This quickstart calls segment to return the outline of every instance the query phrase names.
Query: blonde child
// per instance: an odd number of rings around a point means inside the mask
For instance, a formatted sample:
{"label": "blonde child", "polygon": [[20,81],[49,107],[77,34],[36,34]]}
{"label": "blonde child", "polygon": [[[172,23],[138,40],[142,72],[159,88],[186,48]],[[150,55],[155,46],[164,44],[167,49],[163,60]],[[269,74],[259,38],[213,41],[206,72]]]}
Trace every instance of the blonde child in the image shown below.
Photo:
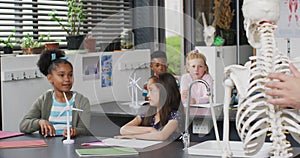
{"label": "blonde child", "polygon": [[48,80],[53,86],[53,90],[48,90],[38,98],[33,104],[29,112],[24,117],[19,126],[21,132],[28,133],[32,133],[39,130],[44,137],[49,136],[54,136],[61,135],[66,137],[67,133],[66,111],[59,115],[64,109],[66,105],[66,101],[64,97],[65,92],[71,106],[75,108],[82,109],[83,112],[72,111],[70,116],[72,116],[70,122],[71,127],[70,130],[71,137],[74,137],[78,135],[85,135],[89,134],[88,130],[90,122],[90,104],[88,99],[79,93],[71,90],[73,83],[73,67],[71,63],[67,60],[63,51],[57,49],[55,50],[47,50],[42,53],[37,64],[41,72],[46,76]]}
{"label": "blonde child", "polygon": [[157,75],[150,78],[147,85],[149,90],[148,94],[150,106],[147,112],[143,114],[137,115],[133,120],[122,126],[120,130],[121,136],[115,136],[115,138],[130,138],[152,140],[157,140],[176,139],[180,135],[182,128],[183,108],[181,104],[181,99],[179,90],[175,79],[173,75],[169,73],[158,73]]}
{"label": "blonde child", "polygon": [[[182,99],[185,104],[187,103],[188,91],[190,84],[195,80],[200,79],[204,80],[210,85],[210,89],[212,90],[213,80],[211,76],[209,75],[209,71],[208,67],[206,63],[206,57],[202,54],[197,51],[199,50],[197,50],[189,52],[186,58],[186,74],[182,75],[180,84],[181,94]],[[192,86],[191,91],[190,104],[204,104],[209,102],[209,99],[207,95],[207,90],[204,84],[200,83],[196,83]]]}

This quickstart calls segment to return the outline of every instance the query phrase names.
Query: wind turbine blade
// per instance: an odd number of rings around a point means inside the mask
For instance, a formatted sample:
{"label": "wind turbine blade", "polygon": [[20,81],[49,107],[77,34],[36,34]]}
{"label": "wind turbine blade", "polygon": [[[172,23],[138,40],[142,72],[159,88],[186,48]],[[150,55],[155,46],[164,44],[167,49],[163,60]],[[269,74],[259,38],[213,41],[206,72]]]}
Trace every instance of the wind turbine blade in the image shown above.
{"label": "wind turbine blade", "polygon": [[60,117],[67,109],[67,107],[64,107],[62,111],[59,113],[58,117]]}
{"label": "wind turbine blade", "polygon": [[71,108],[72,110],[77,111],[84,111],[81,109],[75,108]]}
{"label": "wind turbine blade", "polygon": [[137,83],[141,78],[138,78],[135,82]]}
{"label": "wind turbine blade", "polygon": [[142,88],[138,85],[136,85],[137,88],[141,91],[142,91]]}
{"label": "wind turbine blade", "polygon": [[67,106],[71,106],[70,105],[66,96],[65,92],[63,92],[63,93]]}
{"label": "wind turbine blade", "polygon": [[63,108],[63,110],[59,113],[58,117],[59,117],[67,110],[69,110],[69,107],[70,105],[67,98],[65,94],[65,92],[63,92],[63,93],[66,103],[67,106]]}

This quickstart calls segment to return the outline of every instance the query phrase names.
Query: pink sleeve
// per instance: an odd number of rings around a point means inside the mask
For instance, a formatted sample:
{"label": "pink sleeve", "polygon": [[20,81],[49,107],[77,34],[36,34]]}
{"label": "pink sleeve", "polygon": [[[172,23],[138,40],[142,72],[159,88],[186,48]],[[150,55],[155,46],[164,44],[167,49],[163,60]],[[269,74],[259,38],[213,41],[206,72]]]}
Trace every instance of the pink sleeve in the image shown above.
{"label": "pink sleeve", "polygon": [[[201,86],[201,90],[203,95],[202,97],[197,97],[196,100],[196,104],[204,104],[209,103],[209,97],[205,94],[207,94],[207,90],[205,86]],[[202,79],[206,81],[209,84],[210,88],[210,93],[213,94],[213,81],[212,77],[208,74],[207,74],[205,75],[204,75]]]}
{"label": "pink sleeve", "polygon": [[188,90],[189,85],[188,81],[187,74],[183,74],[181,78],[180,87],[180,91],[187,90]]}
{"label": "pink sleeve", "polygon": [[208,74],[207,74],[202,78],[209,84],[210,88],[210,91],[213,95],[213,81],[212,77]]}

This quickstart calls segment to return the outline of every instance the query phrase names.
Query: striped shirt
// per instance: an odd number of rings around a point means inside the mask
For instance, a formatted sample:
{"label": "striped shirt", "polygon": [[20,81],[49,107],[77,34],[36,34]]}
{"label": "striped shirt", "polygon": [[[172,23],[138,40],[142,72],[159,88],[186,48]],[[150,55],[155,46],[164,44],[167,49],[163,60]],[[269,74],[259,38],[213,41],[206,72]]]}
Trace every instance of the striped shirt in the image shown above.
{"label": "striped shirt", "polygon": [[[63,103],[57,102],[54,96],[54,92],[52,96],[53,102],[49,119],[49,121],[54,127],[56,131],[56,135],[62,135],[64,130],[67,128],[67,112],[65,108],[66,108],[67,104],[65,103]],[[73,107],[74,103],[75,95],[73,95],[71,99],[69,101],[71,107]],[[70,110],[70,117],[69,115],[70,121],[69,119],[70,127],[72,124],[72,110]]]}

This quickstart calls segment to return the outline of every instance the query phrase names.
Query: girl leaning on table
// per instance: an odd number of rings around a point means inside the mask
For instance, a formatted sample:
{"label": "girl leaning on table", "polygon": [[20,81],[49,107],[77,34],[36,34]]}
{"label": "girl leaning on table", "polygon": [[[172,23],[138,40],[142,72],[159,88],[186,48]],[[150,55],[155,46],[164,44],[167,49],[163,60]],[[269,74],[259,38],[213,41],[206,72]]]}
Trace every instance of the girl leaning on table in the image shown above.
{"label": "girl leaning on table", "polygon": [[147,86],[149,91],[148,94],[150,106],[147,112],[136,116],[133,120],[121,127],[120,131],[121,135],[119,136],[115,136],[115,138],[129,138],[151,140],[159,140],[176,139],[183,130],[183,107],[181,103],[181,99],[180,94],[176,80],[172,74],[164,72],[165,73],[159,73],[155,76],[152,76],[149,80]]}
{"label": "girl leaning on table", "polygon": [[81,94],[77,92],[71,90],[74,81],[73,74],[73,67],[71,63],[67,60],[63,51],[57,49],[55,50],[46,50],[41,54],[37,64],[40,70],[47,78],[50,83],[53,87],[53,90],[49,90],[36,99],[28,113],[24,117],[19,126],[21,132],[28,133],[32,133],[39,130],[43,136],[54,136],[61,135],[66,137],[67,133],[67,121],[65,108],[67,104],[63,94],[65,93],[71,107],[77,108],[83,110],[82,112],[76,111],[70,111],[70,125],[72,125],[70,129],[71,138],[80,135],[85,135],[90,134],[88,130],[90,122],[90,104],[88,99]]}

